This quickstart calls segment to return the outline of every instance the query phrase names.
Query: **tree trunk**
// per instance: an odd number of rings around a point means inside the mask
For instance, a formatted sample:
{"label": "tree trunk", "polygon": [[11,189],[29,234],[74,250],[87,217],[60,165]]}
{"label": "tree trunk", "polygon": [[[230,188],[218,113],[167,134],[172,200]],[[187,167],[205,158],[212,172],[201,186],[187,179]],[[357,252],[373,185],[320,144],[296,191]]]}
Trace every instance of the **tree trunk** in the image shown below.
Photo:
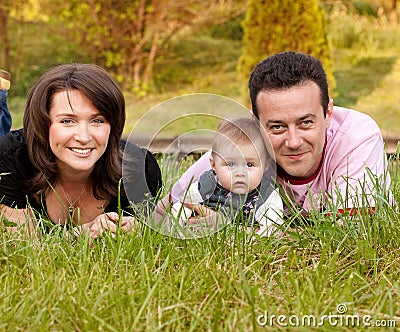
{"label": "tree trunk", "polygon": [[0,25],[2,33],[1,34],[1,40],[0,42],[4,60],[5,70],[10,71],[11,71],[10,54],[11,50],[10,43],[8,36],[8,16],[6,10],[5,10],[0,7]]}
{"label": "tree trunk", "polygon": [[146,69],[144,74],[143,81],[145,84],[149,84],[153,74],[153,69],[158,49],[158,45],[160,36],[160,33],[161,32],[157,31],[154,36],[148,58]]}
{"label": "tree trunk", "polygon": [[390,10],[389,19],[391,24],[393,25],[397,25],[399,20],[399,17],[397,11],[397,0],[392,0],[392,2]]}

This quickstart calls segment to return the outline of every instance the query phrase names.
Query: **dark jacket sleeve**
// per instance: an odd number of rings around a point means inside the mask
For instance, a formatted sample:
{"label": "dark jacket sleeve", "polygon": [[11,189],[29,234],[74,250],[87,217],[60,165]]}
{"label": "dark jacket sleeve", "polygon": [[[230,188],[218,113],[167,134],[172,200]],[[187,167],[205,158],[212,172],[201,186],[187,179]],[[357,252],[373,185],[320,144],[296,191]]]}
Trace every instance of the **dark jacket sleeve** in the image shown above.
{"label": "dark jacket sleeve", "polygon": [[0,138],[0,203],[10,207],[26,208],[27,204],[27,184],[29,180],[33,175],[33,166],[30,162],[22,130],[15,130],[10,132],[6,135]]}
{"label": "dark jacket sleeve", "polygon": [[123,186],[128,199],[131,203],[139,203],[145,200],[157,198],[162,185],[161,171],[156,159],[151,152],[134,144],[129,142],[125,142],[122,165]]}
{"label": "dark jacket sleeve", "polygon": [[150,151],[146,150],[146,161],[145,166],[146,180],[149,190],[153,197],[157,197],[160,193],[162,185],[162,177],[160,168],[158,163],[156,159],[152,153]]}

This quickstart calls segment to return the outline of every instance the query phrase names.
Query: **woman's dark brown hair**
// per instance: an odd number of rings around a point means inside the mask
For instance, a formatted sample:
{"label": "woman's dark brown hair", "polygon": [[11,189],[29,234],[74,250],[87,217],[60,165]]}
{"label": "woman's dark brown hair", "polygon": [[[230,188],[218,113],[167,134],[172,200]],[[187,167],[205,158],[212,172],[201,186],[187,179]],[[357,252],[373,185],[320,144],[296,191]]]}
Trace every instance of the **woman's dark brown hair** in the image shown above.
{"label": "woman's dark brown hair", "polygon": [[103,115],[110,124],[111,129],[107,147],[105,152],[97,162],[91,176],[91,183],[94,196],[98,199],[110,199],[117,195],[119,181],[121,177],[121,159],[120,140],[125,122],[125,102],[123,94],[115,81],[106,70],[96,65],[90,64],[66,64],[52,68],[41,76],[34,84],[28,96],[23,121],[25,138],[30,159],[33,165],[39,172],[32,180],[29,188],[34,197],[39,201],[41,195],[45,195],[56,182],[58,175],[58,168],[49,141],[49,134],[50,120],[49,113],[55,93],[64,91],[77,90],[84,94],[92,103],[97,110]]}

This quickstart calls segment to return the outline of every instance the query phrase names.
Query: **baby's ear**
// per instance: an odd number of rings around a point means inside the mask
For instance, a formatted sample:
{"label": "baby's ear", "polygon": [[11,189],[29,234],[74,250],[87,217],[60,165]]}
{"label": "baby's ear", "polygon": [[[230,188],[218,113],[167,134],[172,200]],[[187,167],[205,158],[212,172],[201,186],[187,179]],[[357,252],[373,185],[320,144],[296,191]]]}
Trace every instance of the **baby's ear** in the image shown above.
{"label": "baby's ear", "polygon": [[212,153],[210,157],[210,163],[211,167],[215,172],[215,163]]}

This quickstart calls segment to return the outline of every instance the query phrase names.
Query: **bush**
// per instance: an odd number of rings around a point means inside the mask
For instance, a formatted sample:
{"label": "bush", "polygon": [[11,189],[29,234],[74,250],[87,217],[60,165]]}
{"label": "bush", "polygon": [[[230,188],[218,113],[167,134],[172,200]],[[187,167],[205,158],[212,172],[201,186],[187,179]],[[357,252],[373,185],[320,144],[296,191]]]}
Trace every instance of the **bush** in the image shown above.
{"label": "bush", "polygon": [[318,5],[318,0],[303,0],[299,1],[287,0],[262,1],[256,0],[250,0],[248,6],[245,19],[242,24],[244,29],[243,46],[243,53],[239,61],[238,70],[241,77],[243,77],[243,81],[247,80],[250,72],[255,65],[267,56],[276,53],[290,50],[303,52],[319,58],[323,62],[328,78],[331,91],[334,91],[335,83],[331,67],[329,47],[327,37],[325,30],[323,14]]}

